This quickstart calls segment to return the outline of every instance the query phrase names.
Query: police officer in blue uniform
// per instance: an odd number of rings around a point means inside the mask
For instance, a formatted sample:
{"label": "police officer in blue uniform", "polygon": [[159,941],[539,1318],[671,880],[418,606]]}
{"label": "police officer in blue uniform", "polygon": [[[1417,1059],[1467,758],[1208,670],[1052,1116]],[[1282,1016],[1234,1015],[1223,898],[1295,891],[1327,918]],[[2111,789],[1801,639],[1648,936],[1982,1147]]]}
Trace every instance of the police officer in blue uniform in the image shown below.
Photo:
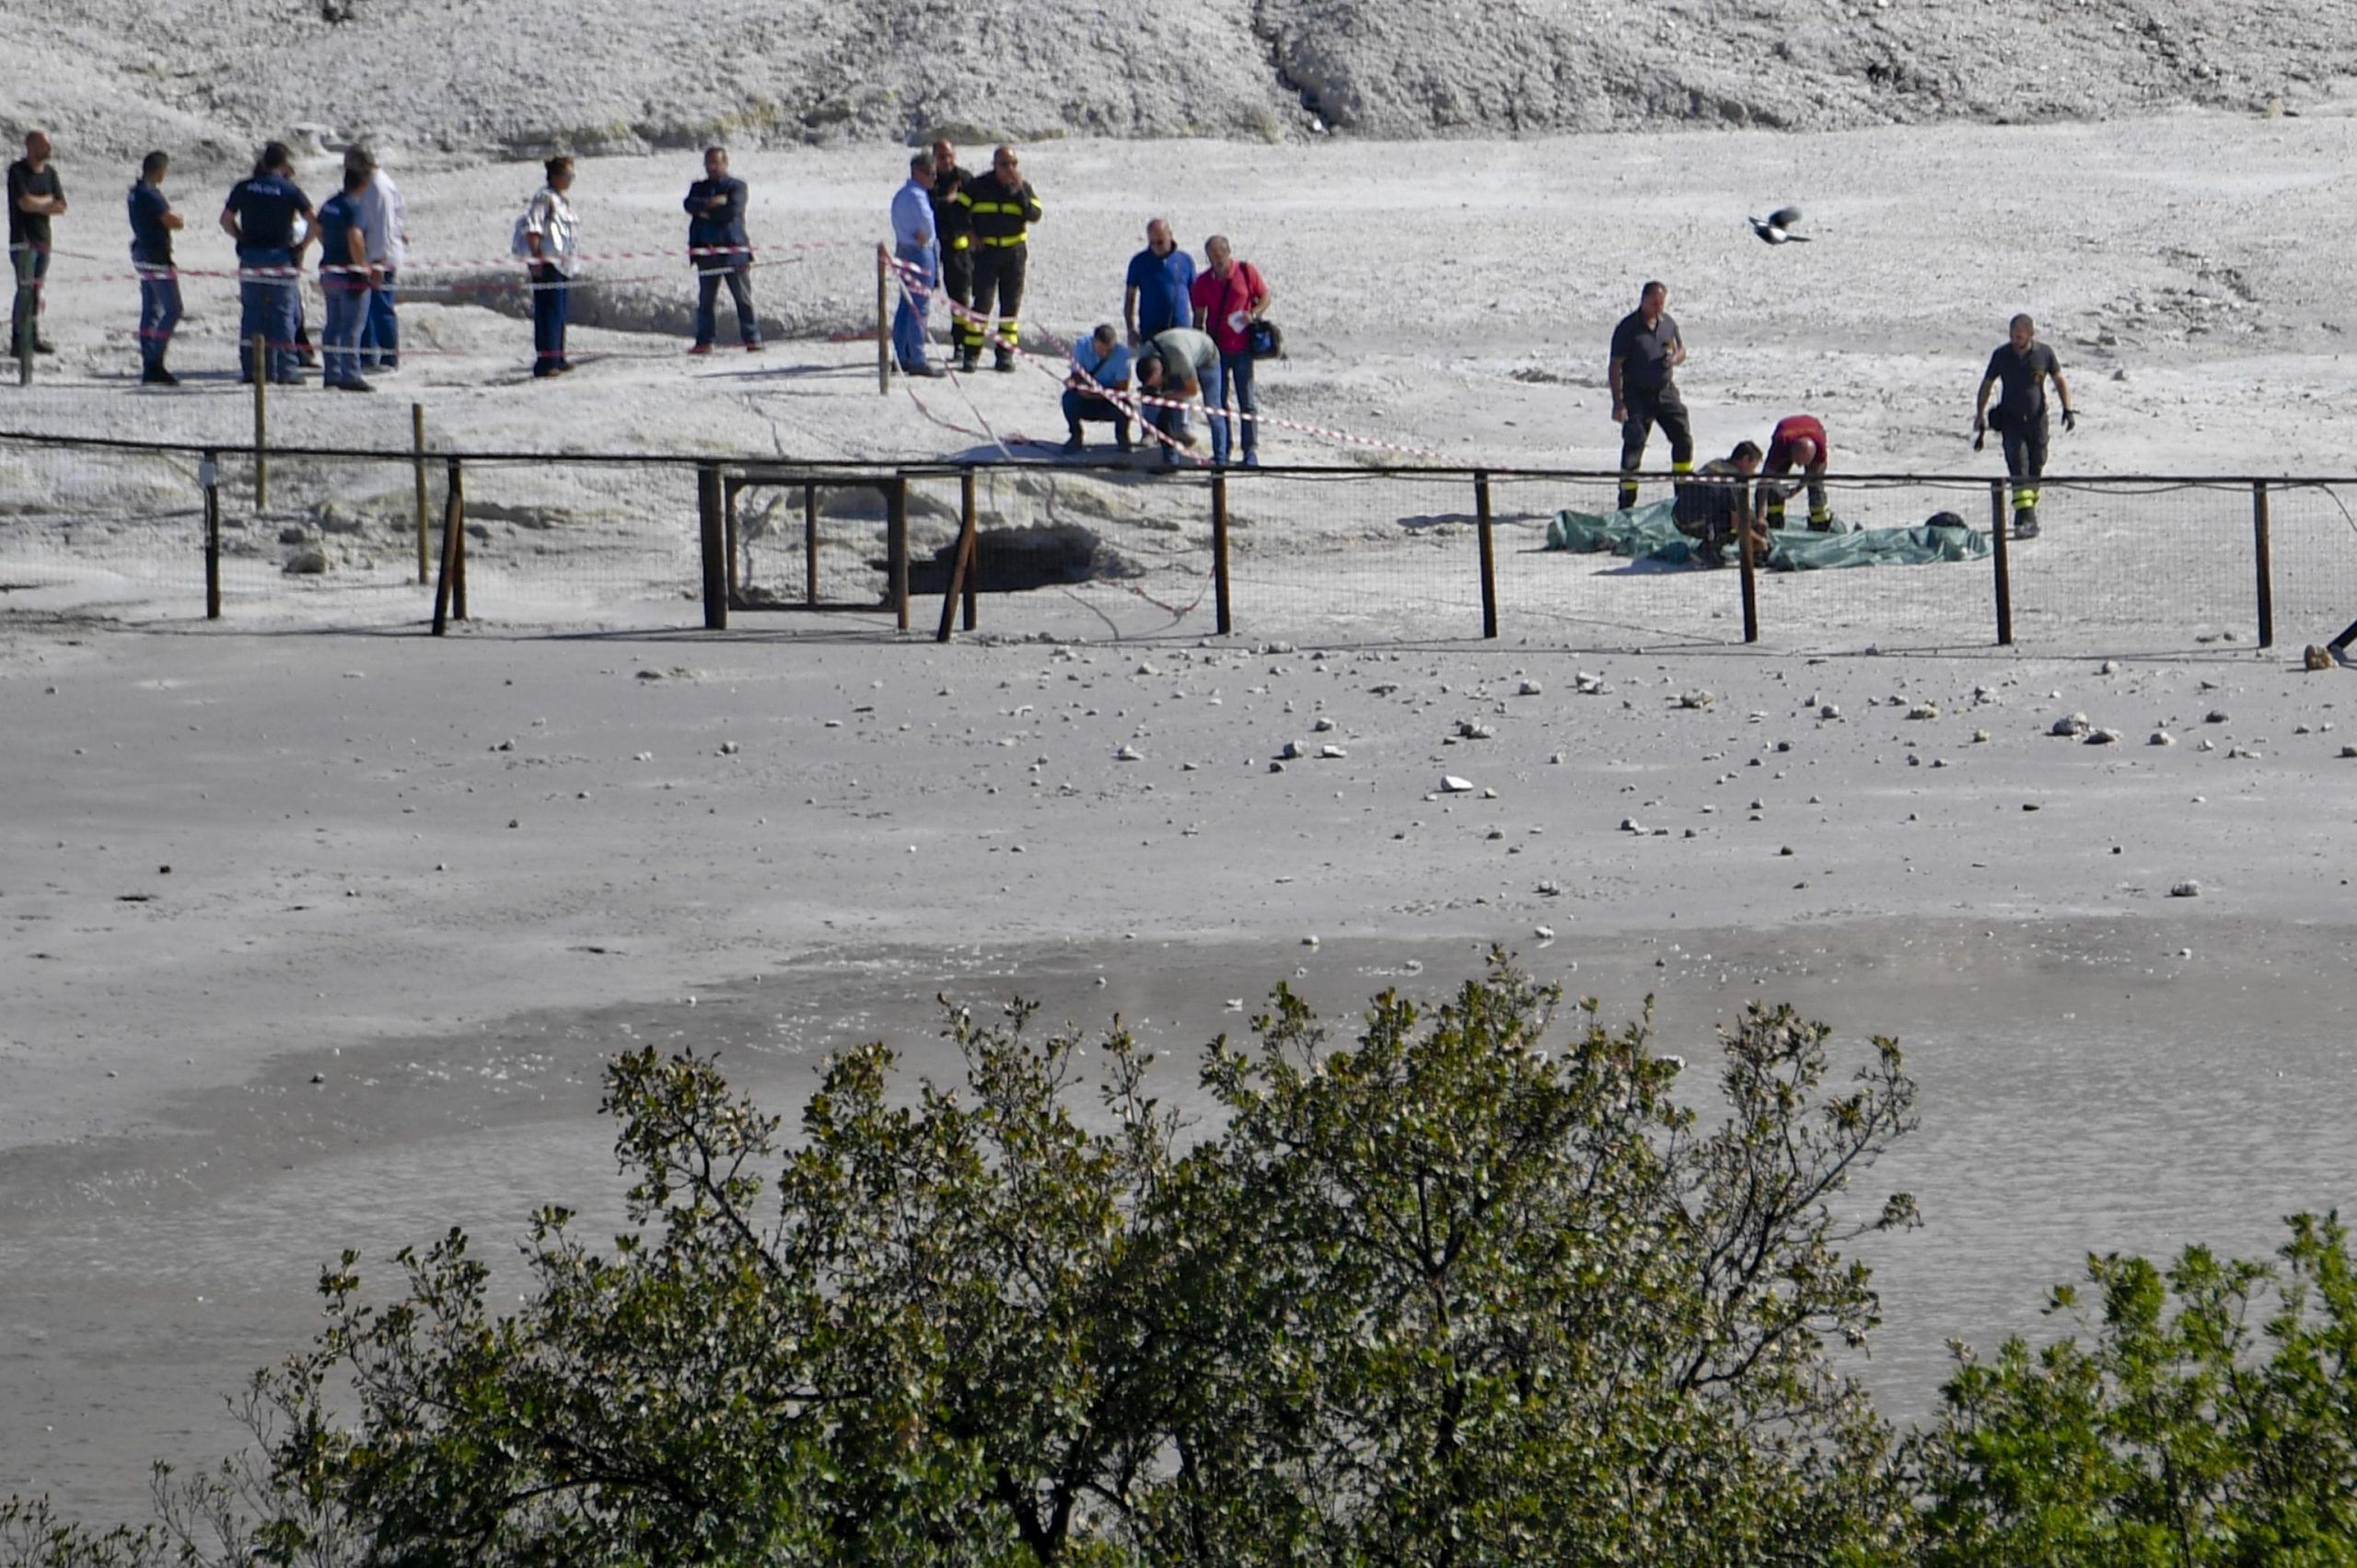
{"label": "police officer in blue uniform", "polygon": [[298,215],[316,229],[313,204],[293,181],[291,152],[282,142],[267,143],[250,177],[234,185],[219,222],[237,246],[241,276],[241,382],[252,379],[252,345],[257,337],[265,340],[267,371],[273,383],[299,383],[296,352],[301,249],[294,237]]}

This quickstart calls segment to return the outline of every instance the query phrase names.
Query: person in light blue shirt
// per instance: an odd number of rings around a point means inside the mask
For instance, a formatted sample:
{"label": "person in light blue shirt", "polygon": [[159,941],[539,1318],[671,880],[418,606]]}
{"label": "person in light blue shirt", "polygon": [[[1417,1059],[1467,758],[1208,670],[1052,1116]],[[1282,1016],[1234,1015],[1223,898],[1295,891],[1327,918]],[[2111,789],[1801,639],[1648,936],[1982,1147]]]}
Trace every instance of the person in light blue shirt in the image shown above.
{"label": "person in light blue shirt", "polygon": [[900,299],[892,328],[895,356],[903,374],[916,377],[940,377],[946,373],[927,362],[927,318],[930,300],[940,276],[940,253],[930,194],[936,178],[936,166],[931,151],[921,151],[911,157],[909,178],[893,196],[890,210],[895,238],[895,255],[903,265],[900,273]]}
{"label": "person in light blue shirt", "polygon": [[1068,455],[1080,453],[1086,447],[1081,428],[1083,422],[1106,422],[1113,424],[1117,449],[1123,454],[1132,450],[1128,411],[1122,404],[1131,397],[1131,385],[1134,372],[1133,355],[1110,322],[1098,325],[1090,337],[1075,346],[1061,407],[1069,431],[1062,451]]}
{"label": "person in light blue shirt", "polygon": [[1140,346],[1171,327],[1191,326],[1193,320],[1190,294],[1198,273],[1192,257],[1177,247],[1167,221],[1156,217],[1147,226],[1148,248],[1135,254],[1129,264],[1124,299],[1124,312],[1130,345]]}

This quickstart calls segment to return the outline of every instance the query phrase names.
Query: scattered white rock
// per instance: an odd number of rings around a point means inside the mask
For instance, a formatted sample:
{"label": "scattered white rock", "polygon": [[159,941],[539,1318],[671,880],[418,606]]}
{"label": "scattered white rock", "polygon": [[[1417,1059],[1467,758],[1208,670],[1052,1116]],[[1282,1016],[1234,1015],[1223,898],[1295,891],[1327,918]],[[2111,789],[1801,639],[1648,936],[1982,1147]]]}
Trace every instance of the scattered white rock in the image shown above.
{"label": "scattered white rock", "polygon": [[1334,730],[1336,726],[1335,722],[1329,717],[1320,715],[1313,722],[1312,728],[1313,733],[1329,733]]}
{"label": "scattered white rock", "polygon": [[1912,721],[1936,720],[1940,715],[1940,711],[1935,703],[1924,703],[1910,707],[1906,717]]}
{"label": "scattered white rock", "polygon": [[2203,722],[2212,725],[2223,725],[2230,722],[2230,717],[2224,711],[2212,709],[2206,714]]}
{"label": "scattered white rock", "polygon": [[1285,760],[1299,760],[1305,755],[1302,744],[1297,741],[1288,740],[1281,749],[1280,756]]}
{"label": "scattered white rock", "polygon": [[1143,761],[1143,754],[1131,745],[1125,744],[1119,748],[1115,754],[1115,761],[1126,762]]}
{"label": "scattered white rock", "polygon": [[2159,729],[2152,733],[2148,738],[2147,745],[2157,747],[2169,747],[2177,744],[2175,736],[2165,729]]}
{"label": "scattered white rock", "polygon": [[2110,728],[2097,727],[2089,730],[2084,738],[2084,743],[2089,745],[2111,745],[2119,743],[2122,738],[2120,732]]}
{"label": "scattered white rock", "polygon": [[1623,818],[1619,824],[1620,830],[1638,834],[1643,834],[1649,831],[1633,818]]}
{"label": "scattered white rock", "polygon": [[1459,776],[1444,774],[1440,781],[1439,787],[1440,792],[1446,794],[1459,794],[1471,792],[1475,787],[1470,782]]}
{"label": "scattered white rock", "polygon": [[1543,689],[1539,682],[1526,679],[1519,683],[1516,694],[1527,697],[1543,695]]}
{"label": "scattered white rock", "polygon": [[1459,738],[1473,740],[1483,740],[1493,738],[1495,732],[1490,726],[1477,721],[1462,720],[1457,723],[1456,733]]}
{"label": "scattered white rock", "polygon": [[1823,720],[1839,720],[1841,716],[1841,712],[1838,704],[1828,703],[1819,707],[1817,716]]}
{"label": "scattered white rock", "polygon": [[2100,667],[2099,673],[2106,676],[2117,675],[2121,668],[2117,660],[2107,659]]}
{"label": "scattered white rock", "polygon": [[1320,747],[1319,755],[1322,760],[1343,760],[1349,755],[1344,748],[1339,745],[1328,744]]}
{"label": "scattered white rock", "polygon": [[2075,712],[2055,719],[2049,728],[2049,734],[2055,737],[2074,737],[2085,735],[2092,726],[2085,714]]}
{"label": "scattered white rock", "polygon": [[2175,898],[2195,898],[2201,895],[2202,888],[2199,881],[2190,879],[2176,883],[2170,889],[2169,896]]}
{"label": "scattered white rock", "polygon": [[720,754],[727,756],[738,755],[740,749],[739,743],[733,740],[727,740],[720,744],[719,750]]}

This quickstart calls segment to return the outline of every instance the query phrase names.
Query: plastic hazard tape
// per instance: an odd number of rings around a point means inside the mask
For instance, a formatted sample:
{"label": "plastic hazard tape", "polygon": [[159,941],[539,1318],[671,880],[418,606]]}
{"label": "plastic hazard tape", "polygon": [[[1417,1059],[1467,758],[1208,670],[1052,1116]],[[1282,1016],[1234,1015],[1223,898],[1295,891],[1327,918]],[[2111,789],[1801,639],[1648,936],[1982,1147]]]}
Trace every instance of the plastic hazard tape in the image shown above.
{"label": "plastic hazard tape", "polygon": [[[743,255],[749,267],[772,266],[800,259],[800,252],[853,248],[865,242],[844,240],[819,240],[750,247],[698,247],[584,254],[566,259],[571,264],[605,263]],[[240,267],[231,271],[133,263],[131,272],[68,275],[63,282],[87,283],[200,278],[250,282],[309,276],[302,267]],[[469,261],[406,261],[393,269],[401,277],[421,273],[470,271],[489,267],[535,264],[532,258],[509,255]],[[319,263],[319,273],[361,273],[371,270],[358,263]],[[68,250],[51,250],[50,255],[104,263],[108,258]],[[772,253],[767,261],[757,259],[764,252]]]}
{"label": "plastic hazard tape", "polygon": [[[1429,448],[1379,439],[1336,428],[1315,425],[1263,413],[1212,406],[1209,402],[1159,398],[1141,391],[1125,396],[1109,391],[1073,363],[1069,367],[1101,399],[1136,412],[1144,406],[1185,411],[1201,407],[1208,420],[1248,421],[1366,448],[1451,460],[1449,455]],[[953,315],[979,328],[989,326],[990,319],[952,299],[947,302]],[[1016,346],[1012,353],[1062,382],[1063,375],[1057,367]],[[909,279],[921,273],[912,262],[887,257],[901,275],[903,295],[909,295]],[[1139,423],[1167,447],[1183,451],[1142,416]]]}

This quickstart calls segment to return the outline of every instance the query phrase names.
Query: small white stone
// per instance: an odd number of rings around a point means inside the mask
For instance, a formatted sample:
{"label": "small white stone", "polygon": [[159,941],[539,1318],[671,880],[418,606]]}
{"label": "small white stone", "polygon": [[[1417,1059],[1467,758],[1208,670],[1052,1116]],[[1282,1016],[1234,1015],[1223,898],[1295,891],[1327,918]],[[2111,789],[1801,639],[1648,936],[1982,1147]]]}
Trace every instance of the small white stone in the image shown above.
{"label": "small white stone", "polygon": [[2176,883],[2170,889],[2169,897],[2177,898],[2194,898],[2201,895],[2202,889],[2199,881],[2190,879]]}
{"label": "small white stone", "polygon": [[1440,781],[1439,787],[1441,794],[1457,794],[1471,792],[1475,787],[1470,782],[1458,776],[1445,774]]}
{"label": "small white stone", "polygon": [[2176,738],[2165,729],[2154,731],[2148,738],[2147,746],[2163,747],[2169,747],[2177,744]]}
{"label": "small white stone", "polygon": [[1143,754],[1132,746],[1124,744],[1115,752],[1115,760],[1122,762],[1143,761]]}

